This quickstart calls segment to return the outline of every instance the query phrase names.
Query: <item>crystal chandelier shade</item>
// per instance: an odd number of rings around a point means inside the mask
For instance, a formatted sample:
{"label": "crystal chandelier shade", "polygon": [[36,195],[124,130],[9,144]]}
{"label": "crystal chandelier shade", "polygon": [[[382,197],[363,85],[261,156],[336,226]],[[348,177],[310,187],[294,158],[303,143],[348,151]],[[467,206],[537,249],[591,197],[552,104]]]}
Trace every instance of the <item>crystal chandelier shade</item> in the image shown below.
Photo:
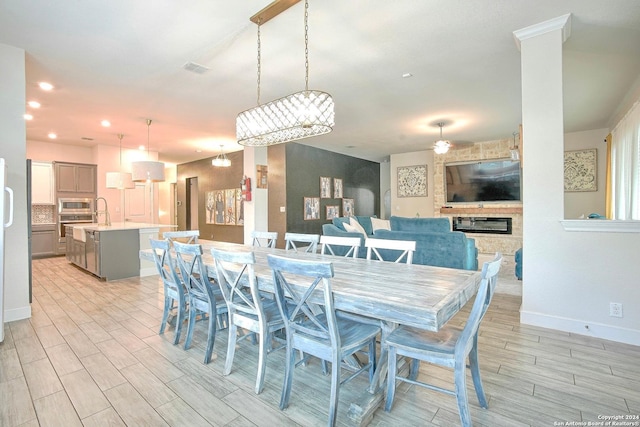
{"label": "crystal chandelier shade", "polygon": [[236,136],[238,144],[245,146],[266,146],[283,143],[320,135],[331,132],[334,125],[335,112],[333,97],[325,92],[309,89],[308,32],[308,1],[305,0],[304,30],[305,34],[305,90],[297,92],[264,104],[260,103],[260,78],[261,70],[260,33],[261,19],[257,18],[258,32],[258,64],[257,107],[239,113],[236,120]]}
{"label": "crystal chandelier shade", "polygon": [[281,98],[242,112],[237,117],[236,123],[237,139],[239,144],[249,146],[267,146],[324,134],[330,132],[334,125],[334,102],[330,94],[320,91],[309,90],[297,92]]}

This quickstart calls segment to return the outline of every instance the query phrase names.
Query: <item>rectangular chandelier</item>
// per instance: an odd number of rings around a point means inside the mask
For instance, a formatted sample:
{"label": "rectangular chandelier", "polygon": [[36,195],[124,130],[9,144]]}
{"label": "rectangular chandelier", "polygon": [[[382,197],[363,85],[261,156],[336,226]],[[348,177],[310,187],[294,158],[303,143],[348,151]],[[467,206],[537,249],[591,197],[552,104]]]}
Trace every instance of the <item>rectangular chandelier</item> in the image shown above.
{"label": "rectangular chandelier", "polygon": [[237,143],[246,146],[267,146],[324,134],[329,132],[333,129],[335,116],[333,98],[326,92],[311,90],[297,92],[239,113],[236,120]]}

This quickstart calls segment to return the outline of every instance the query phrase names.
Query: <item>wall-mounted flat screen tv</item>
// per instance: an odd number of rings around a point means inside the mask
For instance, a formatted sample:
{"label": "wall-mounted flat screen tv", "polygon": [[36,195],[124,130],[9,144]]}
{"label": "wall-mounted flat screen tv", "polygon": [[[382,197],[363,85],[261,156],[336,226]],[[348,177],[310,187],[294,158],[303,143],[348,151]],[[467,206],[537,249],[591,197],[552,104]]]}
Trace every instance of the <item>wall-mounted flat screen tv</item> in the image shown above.
{"label": "wall-mounted flat screen tv", "polygon": [[507,202],[521,201],[521,173],[520,162],[507,159],[498,159],[469,162],[445,164],[445,190],[447,203]]}

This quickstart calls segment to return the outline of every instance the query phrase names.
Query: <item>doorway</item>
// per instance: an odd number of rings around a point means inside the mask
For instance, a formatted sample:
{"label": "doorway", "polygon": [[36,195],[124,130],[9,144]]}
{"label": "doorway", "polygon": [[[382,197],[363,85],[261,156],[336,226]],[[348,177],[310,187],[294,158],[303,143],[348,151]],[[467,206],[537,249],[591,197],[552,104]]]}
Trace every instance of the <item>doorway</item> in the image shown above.
{"label": "doorway", "polygon": [[187,201],[186,212],[186,230],[199,230],[199,222],[198,213],[199,209],[198,202],[198,177],[186,178],[186,197]]}

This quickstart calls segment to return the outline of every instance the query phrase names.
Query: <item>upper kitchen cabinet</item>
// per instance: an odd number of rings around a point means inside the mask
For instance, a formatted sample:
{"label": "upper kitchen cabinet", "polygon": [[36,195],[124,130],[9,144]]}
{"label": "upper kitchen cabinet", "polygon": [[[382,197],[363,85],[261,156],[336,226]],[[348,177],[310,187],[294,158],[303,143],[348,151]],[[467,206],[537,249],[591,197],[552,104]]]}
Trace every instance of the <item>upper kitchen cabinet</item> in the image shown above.
{"label": "upper kitchen cabinet", "polygon": [[63,163],[55,162],[55,179],[57,192],[64,193],[96,193],[97,166],[89,164]]}
{"label": "upper kitchen cabinet", "polygon": [[44,162],[32,161],[31,168],[32,183],[31,194],[32,198],[30,203],[34,204],[47,205],[52,205],[55,203],[54,180],[54,171],[53,164],[49,162]]}

